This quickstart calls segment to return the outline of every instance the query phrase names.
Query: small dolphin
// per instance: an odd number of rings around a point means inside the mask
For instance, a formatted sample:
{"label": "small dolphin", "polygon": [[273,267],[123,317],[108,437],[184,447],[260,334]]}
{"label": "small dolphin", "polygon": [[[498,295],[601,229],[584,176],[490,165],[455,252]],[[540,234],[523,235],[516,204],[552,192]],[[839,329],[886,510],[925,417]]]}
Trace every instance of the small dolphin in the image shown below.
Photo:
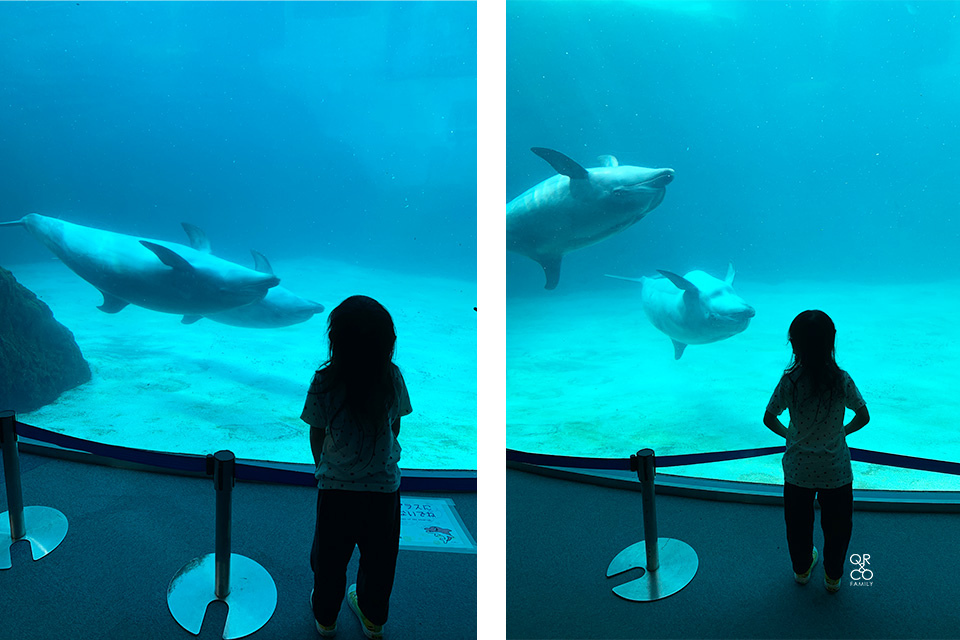
{"label": "small dolphin", "polygon": [[534,147],[532,151],[550,164],[559,174],[536,185],[508,203],[506,223],[507,249],[531,258],[543,266],[546,278],[545,289],[554,289],[559,281],[562,257],[568,252],[594,244],[629,227],[640,220],[661,203],[665,195],[665,186],[673,180],[674,170],[667,168],[655,169],[632,166],[620,166],[614,156],[600,156],[602,167],[586,169],[562,153],[550,149]]}
{"label": "small dolphin", "polygon": [[261,273],[180,244],[139,238],[123,234],[92,228],[37,214],[30,214],[17,221],[0,223],[0,226],[23,226],[79,276],[101,291],[104,301],[98,308],[107,313],[116,313],[131,304],[157,311],[185,315],[200,315],[222,311],[251,303],[263,298],[269,289],[280,282],[275,275]]}
{"label": "small dolphin", "polygon": [[[213,314],[186,316],[181,321],[185,324],[191,324],[205,317],[216,322],[234,326],[253,328],[274,328],[288,326],[309,320],[313,315],[324,310],[324,305],[300,297],[280,285],[270,289],[264,298],[249,304]],[[210,252],[210,244],[204,232],[196,226],[183,223],[193,248],[206,253]],[[273,275],[273,270],[267,258],[258,252],[251,250],[255,263],[255,269],[259,272]]]}
{"label": "small dolphin", "polygon": [[608,275],[608,277],[639,282],[643,285],[642,294],[643,308],[653,325],[672,339],[675,351],[675,359],[679,360],[688,344],[704,344],[719,341],[733,336],[745,330],[755,315],[755,310],[736,294],[732,286],[735,273],[731,263],[723,281],[697,269],[682,276],[659,269],[664,278],[630,278]]}

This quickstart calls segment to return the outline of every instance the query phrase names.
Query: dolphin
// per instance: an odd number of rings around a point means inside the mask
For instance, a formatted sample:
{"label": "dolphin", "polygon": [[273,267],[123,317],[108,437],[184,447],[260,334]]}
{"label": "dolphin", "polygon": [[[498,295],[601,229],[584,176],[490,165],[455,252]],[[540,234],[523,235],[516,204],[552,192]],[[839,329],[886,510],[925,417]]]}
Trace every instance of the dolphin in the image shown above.
{"label": "dolphin", "polygon": [[680,358],[688,344],[704,344],[719,341],[733,336],[745,330],[755,315],[755,310],[736,293],[732,286],[735,273],[733,265],[729,264],[725,280],[720,280],[702,271],[694,270],[682,276],[668,271],[658,270],[664,278],[630,278],[608,275],[608,277],[639,282],[643,285],[642,300],[644,310],[653,325],[673,340],[676,361]]}
{"label": "dolphin", "polygon": [[261,273],[180,244],[140,238],[84,226],[37,214],[29,214],[18,221],[2,222],[0,226],[23,226],[75,273],[98,289],[103,294],[103,304],[97,308],[108,313],[117,313],[130,304],[161,312],[186,315],[200,315],[222,311],[251,303],[263,298],[271,287],[276,287],[280,279],[271,274]]}
{"label": "dolphin", "polygon": [[[264,298],[246,305],[212,314],[185,316],[181,322],[191,324],[205,317],[219,323],[235,326],[253,328],[277,328],[300,323],[325,310],[323,305],[303,298],[279,285],[270,289]],[[209,242],[204,232],[194,225],[182,223],[194,249],[207,253],[211,251]],[[255,263],[255,271],[273,275],[273,270],[267,258],[258,252],[251,250]]]}
{"label": "dolphin", "polygon": [[673,180],[674,170],[667,168],[653,169],[634,166],[620,166],[614,156],[600,156],[601,167],[586,169],[562,153],[550,149],[534,147],[532,151],[550,164],[559,173],[534,186],[507,204],[506,225],[507,249],[531,258],[543,266],[546,278],[545,289],[554,289],[558,285],[562,257],[568,252],[594,244],[627,228],[640,220],[661,203],[665,194],[665,186]]}

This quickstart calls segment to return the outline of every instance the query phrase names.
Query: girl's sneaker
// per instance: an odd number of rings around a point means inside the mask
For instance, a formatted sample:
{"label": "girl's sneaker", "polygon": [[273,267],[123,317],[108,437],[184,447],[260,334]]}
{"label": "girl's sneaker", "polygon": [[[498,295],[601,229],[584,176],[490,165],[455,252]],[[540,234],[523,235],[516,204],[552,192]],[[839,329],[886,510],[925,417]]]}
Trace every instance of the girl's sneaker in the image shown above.
{"label": "girl's sneaker", "polygon": [[[321,637],[334,637],[336,633],[336,622],[331,626],[322,625],[317,621],[315,620],[318,633]],[[313,600],[314,590],[311,590],[310,599],[310,604],[311,612],[313,609]]]}
{"label": "girl's sneaker", "polygon": [[365,636],[372,640],[379,640],[383,638],[383,625],[377,625],[372,623],[364,616],[359,607],[356,591],[356,583],[349,587],[347,594],[348,603],[350,607],[357,616],[361,623]]}
{"label": "girl's sneaker", "polygon": [[826,573],[824,573],[824,585],[828,592],[832,593],[836,593],[840,588],[841,584],[841,580],[839,579],[834,580],[828,577]]}
{"label": "girl's sneaker", "polygon": [[800,584],[805,584],[809,581],[811,574],[812,570],[817,563],[818,559],[818,550],[814,545],[812,552],[812,561],[810,566],[806,572],[802,574],[795,574],[795,581]]}

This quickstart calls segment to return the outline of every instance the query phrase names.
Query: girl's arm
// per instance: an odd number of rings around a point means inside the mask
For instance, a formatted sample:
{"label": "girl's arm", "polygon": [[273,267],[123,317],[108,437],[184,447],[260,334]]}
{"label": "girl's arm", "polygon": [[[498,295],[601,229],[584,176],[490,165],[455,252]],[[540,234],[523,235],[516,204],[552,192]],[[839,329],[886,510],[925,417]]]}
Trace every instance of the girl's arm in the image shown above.
{"label": "girl's arm", "polygon": [[325,437],[325,429],[313,427],[309,428],[311,451],[316,465],[318,466],[320,462],[322,451],[323,442]]}
{"label": "girl's arm", "polygon": [[857,410],[854,416],[847,425],[844,426],[844,432],[845,436],[850,434],[860,429],[869,422],[870,418],[866,405]]}
{"label": "girl's arm", "polygon": [[787,438],[787,429],[781,422],[777,416],[769,412],[765,412],[763,419],[763,424],[776,434],[784,438]]}

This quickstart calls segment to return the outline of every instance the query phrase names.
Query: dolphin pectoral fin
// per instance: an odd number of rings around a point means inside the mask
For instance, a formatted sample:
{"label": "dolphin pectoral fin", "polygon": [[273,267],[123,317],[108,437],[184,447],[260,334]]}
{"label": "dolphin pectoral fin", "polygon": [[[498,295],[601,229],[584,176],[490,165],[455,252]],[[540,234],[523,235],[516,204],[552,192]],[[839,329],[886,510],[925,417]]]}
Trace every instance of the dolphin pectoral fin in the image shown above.
{"label": "dolphin pectoral fin", "polygon": [[679,360],[681,357],[687,345],[684,343],[679,342],[675,340],[672,340],[674,346],[675,352],[675,360]]}
{"label": "dolphin pectoral fin", "polygon": [[572,179],[588,179],[588,171],[575,161],[560,152],[550,149],[538,147],[532,147],[531,151],[546,161],[559,173],[567,176]]}
{"label": "dolphin pectoral fin", "polygon": [[[684,291],[683,297],[683,301],[688,313],[693,313],[699,306],[699,301],[700,291],[696,286],[685,278],[675,273],[663,270],[658,270],[658,272],[671,281],[675,286]],[[683,353],[681,348],[679,353]],[[676,358],[679,359],[679,354]]]}
{"label": "dolphin pectoral fin", "polygon": [[184,315],[180,323],[187,325],[192,324],[202,319],[204,317],[201,315]]}
{"label": "dolphin pectoral fin", "polygon": [[562,256],[546,256],[537,260],[541,265],[545,273],[546,279],[545,289],[552,290],[556,288],[558,284],[560,275]]}
{"label": "dolphin pectoral fin", "polygon": [[211,253],[211,247],[208,239],[204,231],[194,225],[182,221],[181,224],[188,236],[190,241],[190,246],[194,249],[206,253]]}
{"label": "dolphin pectoral fin", "polygon": [[725,278],[725,283],[732,285],[735,275],[735,271],[731,261],[728,264],[728,269]]}
{"label": "dolphin pectoral fin", "polygon": [[149,241],[141,240],[140,243],[154,253],[166,265],[176,269],[194,271],[193,266],[177,253],[167,248]]}
{"label": "dolphin pectoral fin", "polygon": [[600,162],[602,167],[618,167],[619,165],[618,161],[616,157],[612,155],[602,155],[598,157],[598,161]]}
{"label": "dolphin pectoral fin", "polygon": [[677,287],[685,291],[691,291],[699,293],[697,287],[683,277],[673,272],[662,270],[658,270],[659,273],[671,281]]}
{"label": "dolphin pectoral fin", "polygon": [[113,314],[117,313],[126,307],[129,303],[122,299],[107,292],[101,291],[103,298],[103,304],[97,307],[103,312]]}
{"label": "dolphin pectoral fin", "polygon": [[23,221],[21,218],[21,220],[5,222],[0,222],[0,227],[5,226],[25,226]]}
{"label": "dolphin pectoral fin", "polygon": [[266,257],[262,254],[254,250],[250,250],[255,262],[255,270],[259,272],[270,274],[274,274],[272,267]]}

